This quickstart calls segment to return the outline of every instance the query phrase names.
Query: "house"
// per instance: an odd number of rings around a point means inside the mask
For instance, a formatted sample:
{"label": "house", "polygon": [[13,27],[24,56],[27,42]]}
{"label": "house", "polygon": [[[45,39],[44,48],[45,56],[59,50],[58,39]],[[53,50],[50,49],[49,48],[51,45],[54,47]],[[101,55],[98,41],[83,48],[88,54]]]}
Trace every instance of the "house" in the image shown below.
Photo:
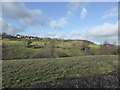
{"label": "house", "polygon": [[24,36],[17,34],[16,37],[18,38],[22,38]]}
{"label": "house", "polygon": [[111,44],[104,44],[102,45],[107,47],[110,46],[115,46]]}
{"label": "house", "polygon": [[84,47],[81,49],[81,50],[85,52],[88,52],[90,48],[91,47],[86,47],[88,46]]}

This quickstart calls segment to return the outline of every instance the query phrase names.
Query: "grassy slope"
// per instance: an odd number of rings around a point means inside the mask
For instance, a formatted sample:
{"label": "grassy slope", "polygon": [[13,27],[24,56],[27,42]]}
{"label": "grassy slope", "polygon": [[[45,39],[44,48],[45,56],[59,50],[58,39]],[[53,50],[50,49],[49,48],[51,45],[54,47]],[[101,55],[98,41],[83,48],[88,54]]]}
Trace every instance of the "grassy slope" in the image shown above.
{"label": "grassy slope", "polygon": [[[30,48],[32,49],[20,47],[18,48],[12,47],[14,48],[10,48],[6,51],[10,51],[5,53],[7,54],[7,55],[12,57],[12,60],[14,58],[18,58],[23,57],[24,58],[29,57],[29,55],[30,53],[34,55],[40,52],[42,50],[40,49],[34,49]],[[63,49],[61,48],[55,49],[66,54],[69,56],[80,56],[86,54],[84,52],[79,49],[81,48],[73,48],[72,46],[72,49]],[[80,43],[80,41],[67,42],[57,41],[56,42],[56,46],[63,47],[71,47],[72,45],[72,43]],[[1,42],[8,44],[6,45],[22,45],[23,44],[22,41],[12,40],[6,39]],[[97,52],[100,48],[100,46],[98,45],[92,45],[92,44],[88,46],[92,48],[90,50],[93,52]],[[44,41],[42,40],[40,41],[34,41],[30,44],[33,45],[44,45]],[[14,55],[15,52],[15,57]]]}
{"label": "grassy slope", "polygon": [[[5,43],[7,45],[20,45],[21,44],[22,46],[23,42],[21,41],[13,40],[5,39],[1,41],[3,42],[1,43]],[[44,45],[44,41],[34,41],[30,44],[33,45]]]}
{"label": "grassy slope", "polygon": [[89,45],[90,49],[92,52],[96,52],[100,50],[101,46],[97,45],[91,45],[93,44]]}
{"label": "grassy slope", "polygon": [[71,42],[65,42],[57,41],[56,44],[56,46],[63,47],[70,47],[71,46]]}
{"label": "grassy slope", "polygon": [[34,41],[29,45],[44,45],[45,42],[43,41]]}
{"label": "grassy slope", "polygon": [[114,71],[118,70],[117,69],[118,60],[118,56],[110,55],[112,56],[88,56],[74,57],[60,58],[52,59],[54,58],[42,59],[29,59],[13,60],[9,60],[3,61],[3,85],[4,89],[6,87],[27,87],[36,84],[48,82],[52,81],[56,81],[62,79],[69,81],[69,80],[82,77],[90,76],[99,74],[103,74],[108,73]]}

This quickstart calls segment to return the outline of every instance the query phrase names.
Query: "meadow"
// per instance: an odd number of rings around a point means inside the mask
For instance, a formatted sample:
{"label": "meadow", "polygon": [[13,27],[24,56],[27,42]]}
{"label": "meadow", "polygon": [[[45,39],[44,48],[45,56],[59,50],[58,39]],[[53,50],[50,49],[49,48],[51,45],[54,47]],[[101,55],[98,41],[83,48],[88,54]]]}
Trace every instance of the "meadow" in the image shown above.
{"label": "meadow", "polygon": [[50,82],[54,82],[58,81],[58,82],[62,80],[69,81],[76,79],[85,77],[90,76],[106,74],[112,72],[117,72],[118,68],[118,56],[116,55],[99,55],[91,56],[93,55],[90,55],[86,56],[69,57],[61,58],[53,58],[35,59],[31,59],[7,60],[2,61],[3,67],[2,66],[3,76],[3,88],[27,88],[34,85],[39,84],[45,84]]}

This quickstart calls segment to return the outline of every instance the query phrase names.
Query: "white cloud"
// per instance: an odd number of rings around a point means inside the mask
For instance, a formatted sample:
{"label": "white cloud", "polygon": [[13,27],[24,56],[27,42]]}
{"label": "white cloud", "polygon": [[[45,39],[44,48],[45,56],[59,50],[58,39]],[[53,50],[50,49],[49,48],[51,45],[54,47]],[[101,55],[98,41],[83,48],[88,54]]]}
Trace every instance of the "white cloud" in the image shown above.
{"label": "white cloud", "polygon": [[101,17],[104,19],[115,17],[119,16],[118,15],[118,8],[117,7],[113,7],[110,9],[105,11],[104,15]]}
{"label": "white cloud", "polygon": [[115,24],[105,23],[102,25],[96,26],[88,29],[80,30],[76,30],[78,31],[74,30],[75,31],[71,32],[72,38],[83,39],[92,40],[93,41],[102,42],[106,40],[111,41],[117,41],[118,39],[118,22]]}
{"label": "white cloud", "polygon": [[87,9],[85,8],[83,8],[81,12],[81,14],[80,18],[83,19],[86,17],[87,13]]}
{"label": "white cloud", "polygon": [[67,25],[69,20],[72,18],[73,14],[74,13],[70,10],[69,9],[66,13],[66,15],[62,17],[59,17],[59,18],[55,20],[51,19],[50,23],[49,23],[52,28],[55,29],[62,29]]}
{"label": "white cloud", "polygon": [[84,7],[86,6],[85,3],[79,2],[70,2],[68,5],[69,12],[70,10],[73,15],[74,13],[74,11],[80,11],[81,13],[80,14],[80,18],[83,19],[86,17],[87,13],[87,9]]}
{"label": "white cloud", "polygon": [[62,33],[54,32],[46,32],[48,33],[44,33],[44,37],[57,38],[61,38],[61,39],[65,37],[66,36]]}
{"label": "white cloud", "polygon": [[69,2],[67,6],[68,7],[68,11],[66,12],[66,16],[59,18],[56,20],[52,20],[51,18],[50,25],[53,29],[62,29],[67,25],[69,20],[71,19],[74,14],[74,11],[81,11],[81,15],[80,18],[82,18],[82,19],[86,17],[87,13],[87,9],[83,7],[85,6],[79,2]]}
{"label": "white cloud", "polygon": [[73,13],[71,11],[67,11],[67,17],[69,17],[73,16]]}
{"label": "white cloud", "polygon": [[67,18],[63,17],[65,18],[61,18],[57,20],[51,20],[50,25],[52,28],[57,29],[62,29],[67,23]]}
{"label": "white cloud", "polygon": [[44,36],[50,37],[48,36],[52,37],[50,36],[55,37],[56,35],[56,33],[50,32],[46,32],[48,33],[44,33]]}

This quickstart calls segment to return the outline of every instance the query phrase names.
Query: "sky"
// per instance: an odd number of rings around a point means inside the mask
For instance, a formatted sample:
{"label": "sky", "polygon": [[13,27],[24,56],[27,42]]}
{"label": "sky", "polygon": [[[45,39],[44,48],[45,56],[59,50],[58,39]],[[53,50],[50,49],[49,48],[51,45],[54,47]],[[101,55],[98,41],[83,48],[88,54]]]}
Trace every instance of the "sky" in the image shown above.
{"label": "sky", "polygon": [[31,36],[46,37],[54,38],[67,39],[73,39],[88,40],[99,43],[106,41],[112,42],[117,41],[118,41],[118,3],[116,2],[7,2],[3,2],[2,5],[2,16],[0,16],[0,23],[2,23],[2,32],[5,32],[14,35],[18,34]]}

